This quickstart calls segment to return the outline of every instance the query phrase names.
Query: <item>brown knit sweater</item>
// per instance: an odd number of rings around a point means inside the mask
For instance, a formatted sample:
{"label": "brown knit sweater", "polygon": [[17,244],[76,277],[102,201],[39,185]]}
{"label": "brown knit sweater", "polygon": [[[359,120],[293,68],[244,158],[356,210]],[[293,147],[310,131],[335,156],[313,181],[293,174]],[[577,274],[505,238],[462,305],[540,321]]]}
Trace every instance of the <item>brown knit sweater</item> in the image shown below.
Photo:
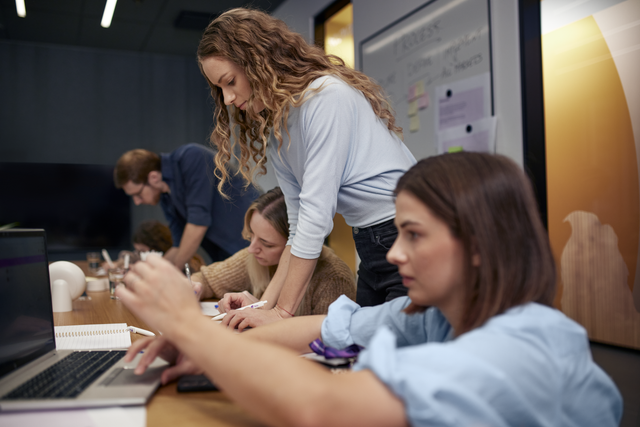
{"label": "brown knit sweater", "polygon": [[[351,299],[355,301],[356,291],[355,278],[348,266],[331,250],[325,250],[326,256],[319,259],[298,313],[300,315],[327,314],[328,306],[337,299],[340,295],[344,294]],[[192,280],[203,284],[203,293],[205,297],[222,298],[225,293],[248,291],[253,294],[253,289],[247,270],[247,261],[250,256],[247,249],[243,249],[224,261],[214,263],[208,266],[203,266],[200,271],[192,275]]]}

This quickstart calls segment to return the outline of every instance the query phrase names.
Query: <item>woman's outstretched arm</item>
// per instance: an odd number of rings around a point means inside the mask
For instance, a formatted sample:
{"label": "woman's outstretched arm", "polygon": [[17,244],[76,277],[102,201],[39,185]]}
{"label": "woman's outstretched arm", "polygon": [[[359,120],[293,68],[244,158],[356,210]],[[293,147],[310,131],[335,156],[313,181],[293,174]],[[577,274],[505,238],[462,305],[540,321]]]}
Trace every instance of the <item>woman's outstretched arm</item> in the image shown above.
{"label": "woman's outstretched arm", "polygon": [[243,332],[241,337],[262,342],[267,342],[291,349],[297,353],[302,354],[311,352],[309,345],[311,342],[321,337],[321,327],[326,315],[315,315],[311,316],[304,316],[287,319]]}
{"label": "woman's outstretched arm", "polygon": [[[257,329],[255,334],[236,334],[217,325],[201,315],[198,305],[188,282],[172,265],[158,257],[152,257],[147,262],[135,264],[125,280],[128,287],[120,287],[117,292],[124,304],[151,326],[163,332],[163,336],[214,380],[233,400],[270,425],[324,426],[329,425],[403,426],[407,424],[402,402],[385,387],[371,371],[365,371],[336,376],[323,367],[299,357],[297,353],[260,338]],[[320,317],[311,317],[295,322],[299,326],[308,321],[315,332],[310,336],[317,335]],[[275,325],[264,332],[266,340],[268,334],[278,332]]]}

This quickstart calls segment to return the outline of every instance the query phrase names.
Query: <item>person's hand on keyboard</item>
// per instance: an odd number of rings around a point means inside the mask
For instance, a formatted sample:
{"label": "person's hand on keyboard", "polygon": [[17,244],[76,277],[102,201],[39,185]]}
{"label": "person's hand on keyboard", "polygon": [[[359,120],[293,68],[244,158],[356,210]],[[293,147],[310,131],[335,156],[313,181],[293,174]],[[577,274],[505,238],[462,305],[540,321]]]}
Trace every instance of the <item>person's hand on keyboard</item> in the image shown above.
{"label": "person's hand on keyboard", "polygon": [[125,358],[125,362],[131,362],[139,352],[145,351],[139,362],[134,372],[137,374],[143,374],[151,363],[158,357],[159,357],[173,365],[164,371],[161,378],[163,384],[166,384],[174,380],[183,375],[194,375],[201,374],[202,370],[198,368],[187,358],[182,354],[170,343],[163,337],[140,339],[134,342],[129,349]]}

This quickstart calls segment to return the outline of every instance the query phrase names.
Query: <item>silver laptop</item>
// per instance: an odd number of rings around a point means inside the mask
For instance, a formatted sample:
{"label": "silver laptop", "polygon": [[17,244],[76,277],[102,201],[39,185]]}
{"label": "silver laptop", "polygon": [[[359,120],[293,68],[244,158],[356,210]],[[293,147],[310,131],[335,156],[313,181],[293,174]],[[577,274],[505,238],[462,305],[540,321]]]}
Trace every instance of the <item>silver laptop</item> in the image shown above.
{"label": "silver laptop", "polygon": [[167,364],[158,358],[145,374],[140,376],[133,374],[139,356],[127,365],[122,360],[126,350],[100,350],[88,351],[56,350],[45,234],[44,230],[0,230],[0,411],[136,405],[144,405],[160,384],[160,376]]}

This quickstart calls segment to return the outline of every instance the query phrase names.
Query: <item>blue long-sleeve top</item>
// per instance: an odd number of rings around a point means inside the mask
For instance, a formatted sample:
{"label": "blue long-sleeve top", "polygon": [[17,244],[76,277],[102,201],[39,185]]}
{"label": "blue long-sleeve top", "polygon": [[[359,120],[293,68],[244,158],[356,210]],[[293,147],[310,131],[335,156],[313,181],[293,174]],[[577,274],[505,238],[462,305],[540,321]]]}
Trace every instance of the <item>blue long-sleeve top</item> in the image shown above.
{"label": "blue long-sleeve top", "polygon": [[291,253],[299,258],[312,259],[319,257],[325,237],[332,231],[335,212],[343,215],[347,224],[353,227],[365,227],[381,223],[395,217],[393,193],[398,179],[417,161],[403,143],[374,112],[370,104],[361,92],[333,76],[323,76],[310,83],[310,88],[317,88],[322,86],[322,90],[309,98],[299,108],[291,108],[287,122],[288,134],[284,131],[282,146],[278,153],[278,141],[272,137],[269,146],[269,158],[274,168],[278,182],[285,196],[289,220]]}
{"label": "blue long-sleeve top", "polygon": [[449,323],[440,311],[433,307],[420,314],[407,315],[401,311],[411,302],[408,297],[398,298],[379,306],[362,308],[344,296],[330,306],[328,316],[322,324],[322,339],[326,345],[342,349],[354,343],[367,347],[359,355],[355,370],[369,369],[404,403],[407,417],[411,426],[468,426],[505,427],[509,426],[588,427],[619,426],[622,411],[621,396],[613,382],[592,360],[586,330],[556,309],[534,303],[518,306],[492,318],[480,327],[455,338]]}

